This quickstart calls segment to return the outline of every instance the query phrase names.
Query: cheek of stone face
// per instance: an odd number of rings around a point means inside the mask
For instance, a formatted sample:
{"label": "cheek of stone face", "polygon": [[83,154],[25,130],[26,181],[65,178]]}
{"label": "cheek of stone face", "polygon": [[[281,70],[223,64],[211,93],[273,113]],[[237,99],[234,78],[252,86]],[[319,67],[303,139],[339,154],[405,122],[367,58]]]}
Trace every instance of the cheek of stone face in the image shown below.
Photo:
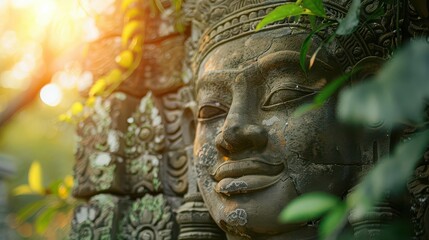
{"label": "cheek of stone face", "polygon": [[213,192],[214,187],[214,183],[210,176],[217,161],[217,151],[213,143],[204,143],[198,151],[196,155],[196,160],[195,165],[199,183],[201,188],[202,188],[207,192]]}

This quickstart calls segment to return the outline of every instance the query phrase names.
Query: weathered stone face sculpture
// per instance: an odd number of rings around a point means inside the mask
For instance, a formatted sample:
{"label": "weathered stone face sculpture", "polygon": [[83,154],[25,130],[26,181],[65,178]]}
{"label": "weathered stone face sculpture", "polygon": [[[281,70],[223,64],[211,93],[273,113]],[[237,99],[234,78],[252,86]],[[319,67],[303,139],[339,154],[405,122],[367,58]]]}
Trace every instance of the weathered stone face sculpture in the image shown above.
{"label": "weathered stone face sculpture", "polygon": [[[252,27],[268,11],[280,3],[274,1],[200,1],[196,8],[201,13],[206,11],[212,14],[196,16],[198,20],[194,27],[201,30],[198,49],[194,62],[195,83],[198,121],[194,147],[195,165],[198,176],[198,185],[207,206],[215,222],[226,232],[228,239],[310,239],[318,237],[316,226],[307,223],[295,224],[279,224],[278,219],[281,210],[299,195],[313,191],[322,191],[343,197],[356,182],[359,175],[376,160],[380,145],[388,142],[355,135],[339,124],[335,117],[336,97],[332,98],[320,108],[312,111],[301,117],[294,117],[292,113],[303,104],[311,102],[316,94],[328,83],[363,59],[369,56],[383,57],[386,52],[381,48],[369,48],[366,43],[351,37],[334,42],[326,49],[319,52],[313,67],[308,74],[301,70],[299,62],[301,44],[311,31],[305,23],[281,22],[260,32],[253,32]],[[370,28],[363,27],[361,31],[369,43],[378,40]],[[338,5],[334,1],[326,3],[331,14],[338,14]],[[318,37],[314,37],[314,50],[323,41]]]}
{"label": "weathered stone face sculpture", "polygon": [[196,85],[198,108],[198,124],[195,143],[196,166],[199,177],[199,188],[214,219],[228,234],[253,239],[267,239],[269,235],[286,235],[292,239],[309,237],[315,232],[305,224],[283,225],[278,223],[278,215],[286,205],[300,194],[316,190],[328,192],[341,196],[345,194],[361,168],[357,166],[362,164],[358,149],[359,143],[354,142],[354,138],[344,136],[334,118],[335,99],[331,100],[321,108],[298,118],[292,116],[293,112],[302,104],[312,101],[314,96],[327,82],[338,74],[337,63],[324,52],[319,55],[314,67],[308,76],[299,68],[299,51],[306,34],[294,34],[288,29],[279,29],[268,33],[258,33],[226,43],[217,48],[207,55],[199,68]]}

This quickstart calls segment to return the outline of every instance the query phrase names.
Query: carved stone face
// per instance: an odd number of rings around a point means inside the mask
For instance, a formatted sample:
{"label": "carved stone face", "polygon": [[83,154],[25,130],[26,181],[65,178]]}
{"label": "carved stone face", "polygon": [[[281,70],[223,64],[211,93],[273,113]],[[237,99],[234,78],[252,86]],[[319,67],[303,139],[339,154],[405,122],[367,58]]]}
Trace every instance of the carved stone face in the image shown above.
{"label": "carved stone face", "polygon": [[299,195],[311,191],[324,191],[343,196],[353,183],[357,173],[361,168],[361,156],[358,144],[339,125],[335,119],[335,101],[334,97],[319,109],[310,112],[299,118],[293,117],[292,113],[301,105],[312,101],[316,93],[332,79],[339,74],[335,62],[331,60],[326,52],[321,51],[308,76],[300,69],[299,60],[300,47],[307,34],[290,34],[289,30],[282,30],[258,33],[231,41],[216,48],[206,56],[199,69],[196,85],[198,108],[198,123],[194,151],[199,187],[210,212],[216,223],[226,231],[230,239],[249,239],[291,236],[295,239],[303,238],[314,233],[305,223],[284,225],[278,223],[278,215],[287,204]]}

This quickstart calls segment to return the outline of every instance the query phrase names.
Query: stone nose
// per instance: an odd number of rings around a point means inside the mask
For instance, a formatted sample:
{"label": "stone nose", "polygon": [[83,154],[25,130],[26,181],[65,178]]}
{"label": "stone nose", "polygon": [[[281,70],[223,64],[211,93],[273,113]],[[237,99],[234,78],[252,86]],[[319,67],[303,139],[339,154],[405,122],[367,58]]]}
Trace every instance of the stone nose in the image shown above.
{"label": "stone nose", "polygon": [[230,157],[234,155],[246,152],[251,152],[260,151],[264,150],[267,144],[268,138],[268,134],[266,130],[261,126],[254,124],[244,122],[240,121],[234,121],[234,118],[227,118],[225,122],[223,130],[217,136],[215,140],[216,146],[219,152],[220,152],[225,156]]}

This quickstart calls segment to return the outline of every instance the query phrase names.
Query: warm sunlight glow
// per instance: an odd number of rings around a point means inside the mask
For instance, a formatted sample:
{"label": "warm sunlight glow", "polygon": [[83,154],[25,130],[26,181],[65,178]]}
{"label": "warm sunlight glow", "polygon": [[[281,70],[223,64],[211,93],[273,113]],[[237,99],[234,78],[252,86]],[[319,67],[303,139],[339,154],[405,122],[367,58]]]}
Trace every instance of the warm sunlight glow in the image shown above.
{"label": "warm sunlight glow", "polygon": [[48,84],[43,87],[40,92],[40,97],[43,103],[44,103],[49,106],[53,106],[52,107],[56,106],[61,102],[63,94],[62,93],[61,89],[56,84],[52,83],[50,84]]}
{"label": "warm sunlight glow", "polygon": [[0,0],[0,8],[2,8],[6,6],[7,2],[7,0]]}
{"label": "warm sunlight glow", "polygon": [[36,17],[38,25],[39,25],[43,26],[48,24],[53,18],[54,14],[56,14],[57,8],[57,4],[53,1],[46,0],[40,1],[41,0],[37,1],[40,2],[35,7]]}

